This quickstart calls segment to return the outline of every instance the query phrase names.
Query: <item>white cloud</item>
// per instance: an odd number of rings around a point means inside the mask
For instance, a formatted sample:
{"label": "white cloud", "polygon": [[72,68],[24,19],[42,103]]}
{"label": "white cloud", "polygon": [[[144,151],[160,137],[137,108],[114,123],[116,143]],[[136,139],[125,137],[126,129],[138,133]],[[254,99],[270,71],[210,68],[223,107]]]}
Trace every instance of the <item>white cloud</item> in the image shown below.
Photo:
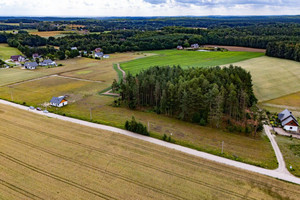
{"label": "white cloud", "polygon": [[26,0],[0,0],[0,15],[5,16],[161,16],[194,15],[198,16],[207,15],[286,15],[300,14],[300,4],[298,0],[232,0],[97,0],[42,0],[38,1]]}

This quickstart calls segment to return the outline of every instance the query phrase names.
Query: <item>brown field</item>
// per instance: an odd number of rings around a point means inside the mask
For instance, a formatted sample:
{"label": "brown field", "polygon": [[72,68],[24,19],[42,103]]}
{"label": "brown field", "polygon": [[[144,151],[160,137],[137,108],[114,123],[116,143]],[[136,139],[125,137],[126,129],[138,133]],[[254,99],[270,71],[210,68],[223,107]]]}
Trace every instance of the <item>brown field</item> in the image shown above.
{"label": "brown field", "polygon": [[275,99],[265,102],[266,103],[281,105],[286,105],[297,108],[300,110],[300,92],[296,92],[298,93],[295,93],[288,95]]}
{"label": "brown field", "polygon": [[253,52],[258,52],[265,53],[266,50],[265,49],[251,48],[247,47],[231,46],[214,45],[213,45],[202,45],[205,47],[218,47],[228,49],[230,51],[238,51]]}
{"label": "brown field", "polygon": [[81,199],[297,199],[300,194],[300,186],[288,183],[264,176],[244,171],[198,158],[142,141],[113,133],[82,126],[35,114],[0,104],[0,136],[1,140],[0,153],[0,199]]}
{"label": "brown field", "polygon": [[69,32],[67,31],[33,31],[35,32],[30,32],[30,34],[35,35],[37,35],[43,37],[49,37],[53,36],[52,37],[60,35],[64,35],[62,34]]}

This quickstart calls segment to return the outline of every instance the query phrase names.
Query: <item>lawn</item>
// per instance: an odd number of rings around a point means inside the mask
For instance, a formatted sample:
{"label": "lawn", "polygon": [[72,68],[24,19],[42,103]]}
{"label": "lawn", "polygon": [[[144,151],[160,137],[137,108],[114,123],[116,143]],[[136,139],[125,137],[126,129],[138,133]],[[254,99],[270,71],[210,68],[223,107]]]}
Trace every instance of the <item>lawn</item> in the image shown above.
{"label": "lawn", "polygon": [[18,49],[13,47],[9,47],[8,44],[0,44],[0,59],[5,60],[3,61],[10,59],[11,56],[14,55],[23,55]]}
{"label": "lawn", "polygon": [[254,86],[254,90],[255,94],[259,101],[266,101],[290,94],[295,93],[300,91],[300,63],[295,61],[264,56],[257,58],[251,59],[240,62],[234,63],[234,65],[240,66],[251,72],[252,77]]}
{"label": "lawn", "polygon": [[[283,136],[277,136],[276,139],[277,142],[284,157],[284,159],[286,163],[286,165],[289,171],[296,176],[300,177],[300,141],[299,139],[291,138]],[[292,169],[290,169],[290,166],[292,166]]]}
{"label": "lawn", "polygon": [[142,70],[142,69],[146,69],[152,66],[165,66],[169,65],[171,66],[176,65],[180,65],[184,68],[189,67],[187,66],[194,67],[201,67],[214,66],[228,64],[262,56],[265,54],[257,52],[230,52],[232,51],[224,52],[204,52],[192,51],[164,50],[156,51],[146,52],[152,54],[156,54],[156,55],[141,59],[134,60],[120,64],[123,70],[130,73],[135,74]]}
{"label": "lawn", "polygon": [[281,181],[265,176],[248,172],[195,157],[176,151],[114,133],[82,126],[35,114],[0,104],[0,134],[2,144],[0,148],[0,199],[116,199],[289,199],[296,199],[300,194],[300,186]]}

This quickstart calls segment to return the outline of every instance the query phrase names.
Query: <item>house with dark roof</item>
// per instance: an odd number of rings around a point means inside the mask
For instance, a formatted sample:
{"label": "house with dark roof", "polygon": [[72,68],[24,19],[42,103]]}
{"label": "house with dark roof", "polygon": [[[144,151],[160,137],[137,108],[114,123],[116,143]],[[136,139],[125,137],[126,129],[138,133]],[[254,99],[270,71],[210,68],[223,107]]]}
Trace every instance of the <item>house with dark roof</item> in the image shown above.
{"label": "house with dark roof", "polygon": [[24,59],[26,58],[20,55],[13,55],[15,56],[11,56],[11,60],[15,62],[17,61],[20,62],[25,62],[26,59]]}
{"label": "house with dark roof", "polygon": [[288,131],[297,132],[298,130],[299,124],[297,120],[288,109],[285,109],[285,110],[278,114],[278,119],[279,119],[284,130]]}
{"label": "house with dark roof", "polygon": [[46,60],[42,60],[44,61],[40,63],[40,66],[57,66],[56,62],[51,60],[52,59],[48,59]]}
{"label": "house with dark roof", "polygon": [[95,52],[101,52],[103,50],[101,48],[97,48],[96,47]]}
{"label": "house with dark roof", "polygon": [[37,62],[26,62],[24,65],[25,69],[30,69],[31,70],[36,69],[37,65],[38,66]]}
{"label": "house with dark roof", "polygon": [[68,102],[65,98],[65,96],[62,96],[58,97],[52,97],[51,101],[50,99],[50,104],[51,106],[60,107],[64,106],[68,104]]}

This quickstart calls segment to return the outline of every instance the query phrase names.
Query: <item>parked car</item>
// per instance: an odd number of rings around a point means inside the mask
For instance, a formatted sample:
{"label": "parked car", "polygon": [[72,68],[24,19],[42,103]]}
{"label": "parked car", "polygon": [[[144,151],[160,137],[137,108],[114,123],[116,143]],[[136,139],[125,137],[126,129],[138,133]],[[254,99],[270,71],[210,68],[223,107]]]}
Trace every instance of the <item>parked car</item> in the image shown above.
{"label": "parked car", "polygon": [[44,109],[43,113],[49,113],[49,111],[45,110]]}
{"label": "parked car", "polygon": [[36,109],[37,111],[41,111],[43,110],[39,107],[37,107]]}
{"label": "parked car", "polygon": [[36,108],[32,106],[28,107],[32,110],[34,110]]}

